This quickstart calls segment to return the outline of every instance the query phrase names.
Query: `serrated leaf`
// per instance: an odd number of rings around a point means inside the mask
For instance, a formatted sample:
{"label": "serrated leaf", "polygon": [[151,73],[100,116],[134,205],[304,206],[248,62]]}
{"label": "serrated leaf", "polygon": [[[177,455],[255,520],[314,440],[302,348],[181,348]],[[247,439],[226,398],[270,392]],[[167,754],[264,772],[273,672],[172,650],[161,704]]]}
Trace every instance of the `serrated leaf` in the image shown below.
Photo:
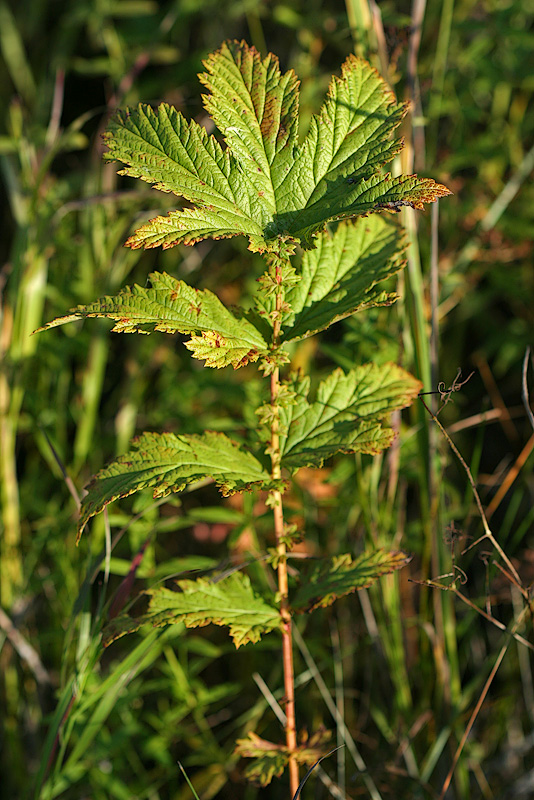
{"label": "serrated leaf", "polygon": [[282,75],[276,57],[270,54],[265,58],[243,42],[227,42],[205,62],[206,72],[199,77],[209,91],[203,102],[226,141],[226,150],[198,124],[186,121],[180,113],[164,104],[156,111],[143,105],[116,114],[107,131],[108,156],[126,164],[121,173],[141,178],[157,188],[183,197],[194,207],[171,212],[144,225],[126,243],[133,247],[169,247],[179,243],[191,244],[202,239],[246,235],[252,250],[272,249],[274,241],[284,237],[310,248],[314,234],[324,229],[327,222],[384,210],[398,210],[403,204],[418,208],[451,192],[430,179],[405,176],[393,178],[380,172],[382,166],[393,158],[403,144],[391,138],[405,112],[377,72],[363,60],[350,55],[342,68],[341,78],[332,78],[327,98],[319,114],[313,118],[308,135],[302,144],[298,144],[298,82],[292,70]]}
{"label": "serrated leaf", "polygon": [[246,219],[238,214],[223,213],[215,207],[211,208],[200,207],[178,211],[172,211],[166,216],[158,216],[136,230],[127,240],[125,244],[133,249],[161,247],[167,249],[178,244],[192,245],[206,238],[218,239],[229,238],[239,235],[247,235],[251,244],[250,248],[260,251],[264,241],[262,229],[251,219]]}
{"label": "serrated leaf", "polygon": [[292,70],[284,74],[280,72],[278,60],[273,54],[268,54],[263,62],[255,49],[234,41],[224,43],[220,50],[210,55],[204,63],[207,72],[198,77],[211,93],[203,98],[205,107],[218,128],[223,134],[229,148],[255,188],[273,214],[277,211],[276,187],[273,183],[273,177],[285,174],[293,162],[298,133],[298,79]]}
{"label": "serrated leaf", "polygon": [[78,538],[91,517],[103,510],[110,502],[130,495],[144,488],[153,488],[154,498],[163,497],[173,492],[181,491],[188,485],[206,477],[212,478],[225,495],[248,489],[252,485],[267,486],[270,481],[270,475],[256,458],[222,433],[206,432],[199,435],[185,435],[145,433],[132,442],[135,449],[122,455],[98,472],[87,487],[87,495],[83,498],[78,528]]}
{"label": "serrated leaf", "polygon": [[447,188],[429,179],[424,179],[414,175],[404,175],[394,178],[389,174],[374,174],[367,178],[357,179],[351,177],[341,176],[330,184],[321,199],[296,213],[282,214],[277,221],[279,234],[298,240],[304,248],[315,247],[313,238],[317,232],[324,231],[326,223],[335,220],[342,220],[384,210],[391,212],[400,211],[401,207],[408,206],[417,209],[423,209],[425,203],[434,202],[441,197],[452,194]]}
{"label": "serrated leaf", "polygon": [[393,94],[378,72],[363,59],[350,55],[342,66],[341,77],[332,77],[325,102],[318,115],[313,117],[307,137],[299,149],[294,162],[280,186],[277,194],[286,201],[278,206],[281,215],[277,220],[278,231],[298,238],[304,246],[311,244],[311,237],[330,220],[338,220],[379,210],[387,204],[396,203],[422,208],[424,202],[431,202],[451,192],[433,181],[410,176],[391,177],[380,173],[380,168],[391,160],[402,148],[402,141],[390,139],[406,113],[406,104],[397,103]]}
{"label": "serrated leaf", "polygon": [[[245,769],[245,775],[252,781],[264,786],[268,785],[274,777],[279,777],[289,761],[290,754],[286,746],[273,743],[260,737],[255,732],[249,731],[246,738],[237,740],[234,754],[246,758],[254,759]],[[309,765],[324,757],[324,746],[331,736],[330,732],[321,727],[310,738],[306,735],[299,745],[292,753],[298,764]]]}
{"label": "serrated leaf", "polygon": [[126,243],[133,247],[169,247],[180,242],[191,244],[206,237],[221,238],[242,234],[250,236],[262,236],[261,199],[252,196],[244,175],[237,169],[229,151],[224,151],[215,138],[208,135],[205,129],[193,121],[188,121],[175,109],[165,104],[160,105],[156,111],[140,104],[137,108],[119,111],[111,121],[104,136],[109,149],[106,157],[119,160],[127,165],[120,173],[141,179],[152,184],[158,189],[176,194],[191,202],[196,208],[174,212],[168,217],[159,217],[142,227]]}
{"label": "serrated leaf", "polygon": [[334,234],[322,233],[315,240],[316,250],[305,252],[299,272],[301,279],[285,296],[293,312],[283,321],[282,341],[288,342],[301,339],[326,329],[335,322],[359,311],[381,305],[390,305],[397,295],[378,290],[376,284],[390,277],[404,266],[403,256],[404,244],[400,230],[396,225],[380,216],[362,218],[353,223],[340,223]]}
{"label": "serrated leaf", "polygon": [[380,550],[364,553],[353,560],[350,554],[345,554],[314,563],[310,570],[303,569],[300,586],[292,596],[292,609],[299,611],[310,611],[316,608],[329,606],[339,597],[371,585],[382,576],[400,569],[410,561],[410,556],[401,551]]}
{"label": "serrated leaf", "polygon": [[251,348],[243,345],[242,341],[224,338],[218,331],[208,331],[199,336],[193,336],[185,345],[192,353],[195,358],[205,360],[205,366],[209,367],[220,368],[231,365],[236,369],[249,363],[255,362],[264,350],[260,351],[256,348]]}
{"label": "serrated leaf", "polygon": [[[207,366],[223,366],[230,364],[235,368],[256,360],[260,354],[267,352],[268,346],[258,330],[246,319],[240,319],[230,312],[210,290],[197,290],[165,273],[155,273],[149,275],[150,287],[128,287],[115,296],[106,296],[91,304],[78,306],[68,315],[56,319],[39,329],[44,330],[79,319],[90,317],[101,317],[115,320],[113,331],[123,333],[162,331],[167,333],[200,334],[204,337],[205,347],[203,353],[199,355],[196,336],[186,345],[197,358],[207,358]],[[222,346],[224,350],[224,359],[220,359]]]}
{"label": "serrated leaf", "polygon": [[248,779],[263,786],[270,784],[273,778],[281,776],[289,761],[289,754],[287,747],[267,741],[250,730],[246,739],[237,740],[234,753],[239,756],[254,759],[245,769],[245,774]]}
{"label": "serrated leaf", "polygon": [[112,621],[105,633],[105,643],[109,644],[123,634],[135,631],[145,623],[160,627],[173,624],[184,623],[187,628],[201,627],[211,624],[227,627],[236,647],[251,642],[258,642],[262,635],[280,626],[280,615],[277,608],[270,605],[252,590],[249,577],[241,572],[236,572],[218,581],[201,578],[194,580],[181,580],[176,582],[179,592],[162,586],[149,591],[150,601],[147,613],[136,619],[122,617]]}
{"label": "serrated leaf", "polygon": [[292,471],[305,466],[321,466],[324,460],[338,452],[376,454],[390,445],[395,435],[387,423],[391,412],[409,405],[421,389],[421,383],[403,369],[391,363],[378,366],[373,364],[360,366],[345,374],[341,369],[337,369],[319,385],[316,400],[310,404],[307,398],[309,387],[309,378],[296,377],[291,388],[297,394],[295,404],[281,409],[281,430],[288,432],[281,436],[282,465]]}

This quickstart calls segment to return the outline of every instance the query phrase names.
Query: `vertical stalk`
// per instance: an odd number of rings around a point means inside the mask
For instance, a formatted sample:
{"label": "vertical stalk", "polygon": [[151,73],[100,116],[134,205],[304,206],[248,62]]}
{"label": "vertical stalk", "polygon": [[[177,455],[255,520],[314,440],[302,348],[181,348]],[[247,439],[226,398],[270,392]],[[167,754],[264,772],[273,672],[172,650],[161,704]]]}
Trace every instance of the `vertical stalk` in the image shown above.
{"label": "vertical stalk", "polygon": [[371,27],[371,20],[369,8],[367,0],[346,0],[345,5],[350,29],[354,44],[354,51],[357,56],[365,57],[369,48],[368,33]]}
{"label": "vertical stalk", "polygon": [[[291,798],[295,795],[299,784],[299,774],[298,765],[294,755],[297,745],[295,709],[292,631],[292,622],[288,596],[287,549],[283,536],[284,532],[284,520],[281,491],[273,490],[271,495],[274,519],[274,526],[278,558],[277,563],[278,588],[280,599],[280,613],[282,621],[282,648],[285,700],[286,726],[285,724],[286,745],[290,754],[289,769]],[[270,377],[270,397],[273,413],[271,423],[271,474],[274,481],[281,481],[281,465],[278,397],[280,386],[280,367],[276,367]],[[277,347],[281,325],[281,316],[283,293],[280,263],[277,259],[275,273],[279,289],[276,295],[276,310],[273,326],[273,346]]]}

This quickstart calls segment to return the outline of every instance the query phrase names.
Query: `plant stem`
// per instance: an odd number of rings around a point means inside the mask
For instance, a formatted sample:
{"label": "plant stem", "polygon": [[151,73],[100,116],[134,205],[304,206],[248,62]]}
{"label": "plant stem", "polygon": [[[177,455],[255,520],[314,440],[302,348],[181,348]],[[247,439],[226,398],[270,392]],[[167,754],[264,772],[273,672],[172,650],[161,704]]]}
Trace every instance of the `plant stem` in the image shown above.
{"label": "plant stem", "polygon": [[[293,646],[292,641],[292,622],[288,596],[287,551],[284,539],[284,520],[281,490],[272,490],[271,495],[273,503],[274,525],[278,557],[277,562],[278,589],[280,598],[280,613],[282,621],[282,649],[284,680],[286,723],[285,727],[286,745],[290,755],[289,764],[290,792],[291,798],[296,794],[299,783],[298,763],[293,755],[297,746],[294,687]],[[280,385],[280,372],[278,366],[271,375],[270,383],[271,405],[273,412],[271,424],[271,472],[273,480],[281,481],[281,465],[278,397]],[[280,320],[283,296],[283,289],[281,285],[281,270],[277,264],[276,274],[280,287],[276,300],[276,313],[273,329],[273,345],[277,345],[281,324]]]}

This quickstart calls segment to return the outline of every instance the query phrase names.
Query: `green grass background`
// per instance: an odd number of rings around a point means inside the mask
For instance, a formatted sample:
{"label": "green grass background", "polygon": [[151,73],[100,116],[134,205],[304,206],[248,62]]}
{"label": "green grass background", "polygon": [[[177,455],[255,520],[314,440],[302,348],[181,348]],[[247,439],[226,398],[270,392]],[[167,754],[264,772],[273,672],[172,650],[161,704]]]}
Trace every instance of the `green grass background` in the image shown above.
{"label": "green grass background", "polygon": [[[180,759],[201,798],[288,798],[285,778],[261,789],[247,782],[232,747],[249,729],[276,742],[282,729],[253,673],[281,700],[281,666],[276,635],[236,652],[222,629],[146,631],[127,637],[102,653],[98,639],[105,610],[142,543],[148,543],[135,586],[137,592],[169,575],[213,566],[269,544],[270,524],[260,497],[223,505],[212,488],[156,505],[148,495],[115,505],[75,548],[76,495],[94,472],[143,430],[244,432],[239,409],[262,391],[252,371],[218,374],[193,363],[177,337],[109,335],[109,326],[96,320],[31,337],[34,328],[74,306],[144,279],[155,266],[234,302],[250,287],[260,268],[241,240],[142,253],[121,246],[135,225],[172,207],[172,198],[116,175],[116,165],[103,165],[101,134],[114,107],[166,101],[202,123],[209,123],[201,104],[200,61],[226,38],[244,38],[263,52],[272,51],[301,78],[302,131],[319,106],[330,76],[352,50],[366,57],[386,75],[398,97],[415,99],[404,134],[409,145],[397,167],[433,177],[455,192],[434,210],[406,217],[412,248],[396,307],[351,319],[292,353],[295,361],[320,376],[337,364],[347,369],[361,361],[395,359],[423,378],[427,391],[475,372],[439,416],[474,475],[494,536],[517,569],[526,588],[534,581],[532,429],[522,399],[525,348],[533,345],[534,291],[532,236],[534,229],[534,0],[437,0],[433,2],[190,0],[157,3],[152,0],[0,0],[0,161],[1,165],[0,472],[2,510],[0,578],[0,796],[8,798],[186,798],[192,795],[176,763]],[[315,476],[308,474],[292,489],[293,517],[307,526],[309,552],[330,554],[380,545],[402,547],[415,555],[402,574],[298,622],[296,658],[298,725],[311,736],[324,724],[345,747],[322,765],[344,796],[407,799],[438,798],[473,710],[502,648],[507,647],[456,766],[447,799],[529,798],[534,791],[534,688],[531,651],[451,592],[416,584],[462,569],[462,594],[505,626],[532,640],[532,622],[520,591],[499,569],[489,540],[462,556],[460,552],[484,533],[465,471],[421,404],[403,419],[399,446],[379,459],[342,457]],[[332,790],[314,777],[304,792],[326,798]],[[123,534],[107,560],[100,553],[122,530]]]}

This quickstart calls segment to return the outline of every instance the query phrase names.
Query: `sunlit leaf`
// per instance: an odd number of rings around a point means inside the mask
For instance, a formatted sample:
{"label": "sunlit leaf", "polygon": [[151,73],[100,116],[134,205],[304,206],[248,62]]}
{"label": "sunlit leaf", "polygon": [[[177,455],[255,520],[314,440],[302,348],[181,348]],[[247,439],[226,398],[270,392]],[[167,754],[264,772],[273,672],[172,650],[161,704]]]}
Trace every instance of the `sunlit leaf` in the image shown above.
{"label": "sunlit leaf", "polygon": [[278,609],[265,601],[252,589],[249,577],[241,572],[235,572],[225,578],[215,581],[204,578],[194,580],[181,580],[176,582],[178,591],[161,586],[149,591],[150,601],[147,613],[136,619],[121,617],[111,622],[105,633],[106,644],[127,633],[137,630],[141,625],[148,624],[159,627],[173,624],[184,623],[187,628],[201,627],[211,624],[227,627],[236,647],[251,642],[257,642],[263,634],[271,631],[280,626],[280,615]]}
{"label": "sunlit leaf", "polygon": [[256,347],[247,346],[242,340],[226,338],[217,331],[208,331],[199,336],[193,336],[185,345],[195,358],[205,360],[206,367],[222,368],[230,364],[236,369],[249,363],[255,362],[259,357],[260,353],[265,353],[265,349],[260,350]]}
{"label": "sunlit leaf", "polygon": [[421,389],[421,383],[403,369],[391,362],[380,366],[369,364],[358,367],[346,374],[340,369],[335,370],[327,379],[320,383],[315,401],[308,402],[309,378],[294,377],[290,386],[296,393],[296,402],[280,410],[283,432],[281,439],[282,465],[292,470],[305,466],[321,466],[324,460],[338,452],[376,454],[390,445],[394,437],[388,419],[392,411],[408,406]]}
{"label": "sunlit leaf", "polygon": [[98,472],[87,487],[87,495],[83,498],[79,524],[79,536],[91,517],[103,510],[105,506],[114,500],[128,496],[142,489],[153,488],[154,498],[163,497],[173,492],[181,491],[188,485],[205,478],[212,478],[224,494],[247,490],[252,485],[266,486],[270,481],[269,474],[255,457],[223,434],[215,432],[206,432],[200,435],[185,435],[145,433],[133,442],[134,449],[122,455]]}
{"label": "sunlit leaf", "polygon": [[101,317],[115,320],[113,331],[122,333],[162,331],[168,333],[200,334],[200,339],[205,345],[201,353],[194,335],[187,345],[197,358],[205,358],[207,366],[242,366],[251,361],[256,361],[260,354],[267,352],[267,344],[257,329],[246,319],[237,317],[224,306],[214,293],[207,290],[197,290],[165,273],[152,273],[149,277],[150,287],[133,286],[125,289],[115,296],[107,296],[87,305],[79,305],[66,316],[55,319],[39,330],[45,330],[75,320],[90,317]]}
{"label": "sunlit leaf", "polygon": [[220,238],[239,234],[262,236],[262,201],[250,191],[244,176],[238,169],[228,150],[224,151],[215,138],[208,135],[205,129],[193,121],[188,121],[174,108],[162,103],[155,112],[148,105],[119,111],[110,122],[105,136],[109,151],[107,156],[121,161],[128,165],[121,173],[147,181],[162,191],[174,193],[194,204],[195,208],[174,212],[168,217],[159,217],[144,226],[129,239],[128,244],[133,247],[171,246],[181,241],[189,245],[205,237]]}
{"label": "sunlit leaf", "polygon": [[403,265],[403,240],[398,226],[378,215],[359,219],[354,223],[341,223],[334,234],[324,233],[315,239],[316,249],[305,252],[299,272],[301,279],[286,295],[286,301],[291,305],[292,314],[284,318],[282,341],[292,341],[304,338],[327,328],[333,323],[358,311],[394,302],[396,295],[376,288],[376,284],[395,274]]}
{"label": "sunlit leaf", "polygon": [[312,121],[305,142],[298,143],[298,82],[292,70],[282,75],[276,57],[270,54],[263,59],[253,47],[235,41],[225,43],[205,61],[206,72],[199,77],[209,92],[203,101],[225,141],[226,148],[194,121],[188,121],[175,109],[163,104],[156,111],[143,105],[117,113],[105,133],[110,157],[126,164],[121,173],[143,179],[159,189],[180,196],[192,206],[149,221],[131,236],[127,243],[133,247],[169,247],[179,243],[191,244],[202,239],[246,235],[251,249],[260,251],[272,248],[278,238],[300,242],[304,247],[312,247],[312,237],[325,228],[327,221],[344,219],[379,211],[398,211],[403,205],[419,209],[450,191],[428,178],[404,175],[394,178],[380,170],[402,147],[401,141],[392,138],[405,113],[405,105],[397,103],[386,83],[368,63],[351,55],[342,66],[341,77],[332,79],[325,104]]}

